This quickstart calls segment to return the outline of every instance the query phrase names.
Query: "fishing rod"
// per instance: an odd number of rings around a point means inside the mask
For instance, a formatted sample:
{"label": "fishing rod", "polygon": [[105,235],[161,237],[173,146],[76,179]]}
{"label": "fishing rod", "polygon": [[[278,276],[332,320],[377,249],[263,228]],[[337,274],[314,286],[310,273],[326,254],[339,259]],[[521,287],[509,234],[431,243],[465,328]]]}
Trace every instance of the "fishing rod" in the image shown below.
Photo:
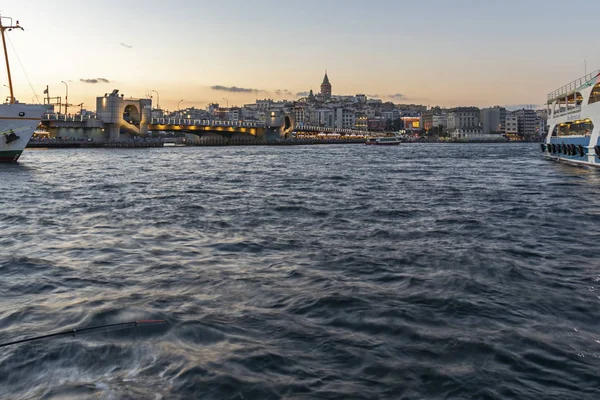
{"label": "fishing rod", "polygon": [[4,347],[21,343],[29,342],[53,337],[71,335],[74,337],[78,334],[106,328],[120,328],[133,327],[137,328],[140,326],[146,326],[156,324],[162,324],[167,322],[164,320],[140,320],[136,321],[108,324],[84,328],[67,330],[55,333],[32,337],[0,344],[0,347]]}

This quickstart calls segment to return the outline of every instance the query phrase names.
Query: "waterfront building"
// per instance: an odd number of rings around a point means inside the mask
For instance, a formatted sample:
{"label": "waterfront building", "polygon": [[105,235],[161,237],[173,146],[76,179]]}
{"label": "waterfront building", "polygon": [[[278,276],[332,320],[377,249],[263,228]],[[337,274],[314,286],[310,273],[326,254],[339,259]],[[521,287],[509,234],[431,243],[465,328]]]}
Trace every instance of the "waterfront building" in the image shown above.
{"label": "waterfront building", "polygon": [[548,117],[548,113],[546,109],[542,109],[540,110],[536,110],[536,114],[537,118],[538,126],[537,132],[538,136],[542,137],[546,136],[547,132]]}
{"label": "waterfront building", "polygon": [[257,118],[258,107],[257,104],[246,104],[241,108],[242,119],[247,120],[256,120]]}
{"label": "waterfront building", "polygon": [[295,106],[293,110],[295,119],[297,125],[301,126],[308,122],[307,117],[308,119],[308,115],[306,107],[302,106]]}
{"label": "waterfront building", "polygon": [[531,109],[522,109],[514,112],[517,117],[518,121],[518,131],[521,136],[525,138],[535,138],[538,134],[539,122],[535,110]]}
{"label": "waterfront building", "polygon": [[386,121],[383,117],[379,116],[377,116],[372,118],[368,118],[367,123],[367,127],[369,131],[385,131],[386,125]]}
{"label": "waterfront building", "polygon": [[355,120],[355,124],[354,128],[360,130],[367,130],[368,128],[368,123],[369,119],[367,115],[360,113],[362,114],[357,114]]}
{"label": "waterfront building", "polygon": [[260,111],[266,111],[270,109],[272,104],[273,104],[273,100],[271,99],[264,99],[262,100],[258,100],[256,101],[257,109]]}
{"label": "waterfront building", "polygon": [[321,85],[321,97],[324,99],[330,99],[332,95],[332,87],[329,81],[328,76],[326,71],[325,74],[323,81]]}
{"label": "waterfront building", "polygon": [[479,108],[475,107],[457,107],[449,110],[447,114],[447,129],[451,131],[456,129],[463,130],[472,130],[480,127],[480,112]]}
{"label": "waterfront building", "polygon": [[505,136],[511,140],[515,140],[520,139],[519,137],[518,126],[518,120],[517,116],[512,113],[508,113],[506,116],[505,121]]}
{"label": "waterfront building", "polygon": [[173,116],[180,116],[184,118],[191,119],[209,119],[211,115],[210,115],[208,111],[200,109],[198,109],[194,107],[191,107],[186,109],[178,112],[174,112]]}
{"label": "waterfront building", "polygon": [[427,131],[434,127],[446,127],[447,123],[447,116],[444,110],[437,106],[422,112],[421,116],[422,128]]}
{"label": "waterfront building", "polygon": [[319,125],[328,128],[333,128],[335,124],[334,123],[334,114],[332,110],[327,108],[323,108],[318,110],[319,120]]}
{"label": "waterfront building", "polygon": [[362,103],[363,104],[367,102],[367,96],[364,94],[356,94],[355,98],[358,103]]}
{"label": "waterfront building", "polygon": [[308,125],[313,126],[320,126],[321,121],[320,116],[319,110],[314,108],[310,108],[312,109],[307,110],[307,121]]}
{"label": "waterfront building", "polygon": [[422,115],[423,112],[427,111],[427,106],[423,105],[413,104],[396,104],[394,107],[400,111],[403,116],[418,116]]}
{"label": "waterfront building", "polygon": [[422,123],[421,122],[421,117],[417,117],[406,116],[402,117],[401,118],[403,122],[404,129],[406,132],[413,133],[421,130]]}
{"label": "waterfront building", "polygon": [[494,138],[501,138],[502,136],[498,134],[490,135],[492,134],[483,134],[481,127],[471,127],[469,128],[456,128],[452,129],[449,133],[452,138],[455,139],[469,141],[480,140],[484,140]]}
{"label": "waterfront building", "polygon": [[505,123],[506,117],[506,108],[498,106],[493,106],[495,107],[481,109],[480,114],[480,121],[482,126],[482,130],[484,134],[498,133],[506,133]]}
{"label": "waterfront building", "polygon": [[241,110],[239,107],[232,107],[228,109],[228,120],[233,121],[237,121],[242,119],[241,116],[242,115]]}
{"label": "waterfront building", "polygon": [[388,121],[392,121],[398,119],[400,119],[401,115],[400,111],[396,109],[391,109],[393,110],[385,111],[384,111],[381,113],[385,120]]}
{"label": "waterfront building", "polygon": [[432,119],[432,123],[434,127],[446,128],[447,124],[447,114],[444,112],[441,113],[436,115],[433,115]]}
{"label": "waterfront building", "polygon": [[335,128],[350,129],[354,127],[355,123],[355,111],[349,108],[341,106],[334,108]]}

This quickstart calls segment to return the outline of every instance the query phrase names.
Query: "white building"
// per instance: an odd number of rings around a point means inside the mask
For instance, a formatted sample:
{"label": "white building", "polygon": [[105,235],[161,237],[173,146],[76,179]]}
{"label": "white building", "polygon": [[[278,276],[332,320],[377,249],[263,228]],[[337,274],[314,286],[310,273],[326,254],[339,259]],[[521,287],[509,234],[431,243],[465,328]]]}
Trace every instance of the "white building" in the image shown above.
{"label": "white building", "polygon": [[506,116],[505,123],[505,133],[508,135],[517,135],[518,133],[518,119],[516,115],[511,114],[507,114]]}
{"label": "white building", "polygon": [[273,102],[273,100],[271,99],[266,99],[262,100],[257,100],[256,103],[257,107],[259,111],[266,111],[270,109]]}
{"label": "white building", "polygon": [[391,121],[395,120],[400,119],[401,115],[400,111],[396,109],[389,111],[383,111],[382,114],[383,118],[387,121]]}
{"label": "white building", "polygon": [[480,120],[482,128],[484,134],[497,133],[505,133],[505,129],[506,109],[503,107],[496,106],[494,107],[481,109],[480,114]]}
{"label": "white building", "polygon": [[474,127],[472,128],[465,128],[467,129],[456,128],[450,131],[450,136],[454,139],[461,141],[504,141],[505,139],[503,135],[499,133],[494,133],[488,134],[484,134],[481,127]]}
{"label": "white building", "polygon": [[456,129],[463,130],[473,130],[476,128],[480,128],[480,110],[476,107],[455,107],[457,108],[450,109],[447,114],[447,129],[451,131]]}
{"label": "white building", "polygon": [[256,104],[246,104],[242,107],[241,111],[242,119],[247,120],[254,120],[258,119],[257,116],[258,108]]}
{"label": "white building", "polygon": [[323,108],[318,110],[317,109],[319,125],[327,128],[333,128],[335,124],[334,123],[334,114],[332,110]]}
{"label": "white building", "polygon": [[351,109],[342,107],[338,107],[334,109],[335,128],[342,129],[352,129],[355,125],[355,111]]}
{"label": "white building", "polygon": [[436,115],[434,114],[432,117],[432,126],[446,127],[447,125],[447,114],[445,113],[441,113]]}

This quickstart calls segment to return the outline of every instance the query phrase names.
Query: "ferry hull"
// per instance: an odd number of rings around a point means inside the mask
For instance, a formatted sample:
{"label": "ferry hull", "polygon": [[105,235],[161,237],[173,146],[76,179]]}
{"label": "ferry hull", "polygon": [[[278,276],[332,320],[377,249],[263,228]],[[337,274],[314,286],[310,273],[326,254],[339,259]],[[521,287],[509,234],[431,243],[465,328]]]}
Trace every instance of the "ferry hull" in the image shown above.
{"label": "ferry hull", "polygon": [[372,143],[366,142],[366,145],[386,146],[395,146],[400,144],[400,142],[389,142],[385,143],[375,142]]}
{"label": "ferry hull", "polygon": [[542,150],[546,158],[554,161],[561,162],[572,165],[585,166],[600,167],[600,147],[598,141],[592,142],[591,137],[578,137],[574,138],[564,137],[551,137],[548,143],[542,144]]}
{"label": "ferry hull", "polygon": [[39,123],[46,108],[40,105],[36,105],[18,104],[4,104],[0,105],[0,162],[16,162],[19,158],[27,145]]}

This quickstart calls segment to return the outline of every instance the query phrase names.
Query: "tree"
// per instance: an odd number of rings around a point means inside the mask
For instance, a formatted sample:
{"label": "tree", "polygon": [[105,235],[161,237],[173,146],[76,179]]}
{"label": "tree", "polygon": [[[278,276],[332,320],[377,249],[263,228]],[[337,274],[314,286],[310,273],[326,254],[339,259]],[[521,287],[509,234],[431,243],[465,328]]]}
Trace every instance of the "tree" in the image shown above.
{"label": "tree", "polygon": [[395,119],[386,121],[386,130],[389,131],[398,131],[404,128],[404,124],[402,119],[398,118]]}

